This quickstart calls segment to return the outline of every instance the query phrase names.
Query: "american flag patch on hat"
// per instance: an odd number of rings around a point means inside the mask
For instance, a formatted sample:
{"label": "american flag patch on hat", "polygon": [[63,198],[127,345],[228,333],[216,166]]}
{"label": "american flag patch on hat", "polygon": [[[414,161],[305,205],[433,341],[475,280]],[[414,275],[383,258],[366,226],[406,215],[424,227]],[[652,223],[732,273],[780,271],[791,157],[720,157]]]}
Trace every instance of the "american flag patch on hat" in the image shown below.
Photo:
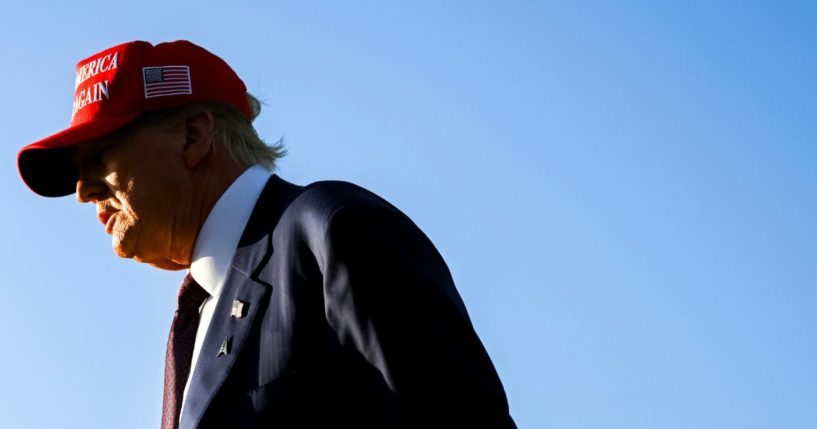
{"label": "american flag patch on hat", "polygon": [[144,90],[145,98],[176,95],[192,94],[192,88],[189,67],[181,65],[176,65],[172,66],[150,67],[143,67]]}

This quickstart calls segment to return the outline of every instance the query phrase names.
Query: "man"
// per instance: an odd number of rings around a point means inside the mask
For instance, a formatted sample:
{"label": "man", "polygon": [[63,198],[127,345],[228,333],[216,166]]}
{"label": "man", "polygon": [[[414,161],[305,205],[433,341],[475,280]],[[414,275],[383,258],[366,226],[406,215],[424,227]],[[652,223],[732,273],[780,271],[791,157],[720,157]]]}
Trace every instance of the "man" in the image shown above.
{"label": "man", "polygon": [[79,202],[93,203],[117,254],[167,270],[190,269],[182,287],[168,343],[162,428],[347,427],[351,428],[514,427],[500,380],[472,325],[443,260],[426,236],[399,210],[373,193],[345,182],[318,182],[301,188],[271,174],[283,147],[264,145],[250,124],[261,108],[226,62],[187,40],[155,45],[138,41],[111,47],[78,63],[71,127],[22,149],[17,159],[22,178],[33,191],[43,196],[63,196],[76,192]]}

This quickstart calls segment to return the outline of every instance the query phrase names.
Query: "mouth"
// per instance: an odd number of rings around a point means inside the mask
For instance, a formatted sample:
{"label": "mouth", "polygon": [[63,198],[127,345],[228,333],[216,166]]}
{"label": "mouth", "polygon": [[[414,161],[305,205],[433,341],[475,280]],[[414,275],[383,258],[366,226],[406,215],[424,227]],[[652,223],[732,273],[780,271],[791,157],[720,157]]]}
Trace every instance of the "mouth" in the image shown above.
{"label": "mouth", "polygon": [[105,230],[107,234],[112,234],[113,227],[115,223],[115,216],[118,212],[102,212],[98,214],[99,221],[105,226]]}

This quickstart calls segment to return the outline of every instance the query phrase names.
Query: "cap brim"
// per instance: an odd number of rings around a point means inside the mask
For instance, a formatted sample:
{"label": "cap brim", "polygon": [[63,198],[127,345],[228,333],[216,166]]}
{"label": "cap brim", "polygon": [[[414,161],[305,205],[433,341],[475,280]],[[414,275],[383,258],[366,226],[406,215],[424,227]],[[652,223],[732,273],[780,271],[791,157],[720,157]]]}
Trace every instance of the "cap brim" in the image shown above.
{"label": "cap brim", "polygon": [[73,159],[74,147],[81,143],[100,138],[126,125],[138,117],[137,112],[136,114],[102,118],[69,128],[25,147],[18,154],[17,162],[20,175],[23,180],[30,189],[41,196],[50,197],[60,197],[75,193],[77,179],[79,174]]}

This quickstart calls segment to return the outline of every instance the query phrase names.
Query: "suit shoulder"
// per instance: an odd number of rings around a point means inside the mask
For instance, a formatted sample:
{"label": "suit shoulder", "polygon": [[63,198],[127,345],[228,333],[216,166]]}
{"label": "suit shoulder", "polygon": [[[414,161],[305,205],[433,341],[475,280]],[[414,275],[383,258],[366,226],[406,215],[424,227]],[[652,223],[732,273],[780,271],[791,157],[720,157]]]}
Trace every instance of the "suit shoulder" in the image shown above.
{"label": "suit shoulder", "polygon": [[307,223],[312,227],[325,226],[336,212],[344,208],[359,207],[365,207],[380,208],[398,211],[395,207],[378,195],[358,185],[349,182],[332,180],[315,182],[305,186],[299,194],[289,205],[282,217],[283,222],[300,224]]}
{"label": "suit shoulder", "polygon": [[348,206],[368,205],[387,206],[392,205],[376,194],[358,185],[349,182],[341,181],[319,181],[306,186],[301,194],[295,202],[303,209],[324,213],[328,216],[339,209]]}

